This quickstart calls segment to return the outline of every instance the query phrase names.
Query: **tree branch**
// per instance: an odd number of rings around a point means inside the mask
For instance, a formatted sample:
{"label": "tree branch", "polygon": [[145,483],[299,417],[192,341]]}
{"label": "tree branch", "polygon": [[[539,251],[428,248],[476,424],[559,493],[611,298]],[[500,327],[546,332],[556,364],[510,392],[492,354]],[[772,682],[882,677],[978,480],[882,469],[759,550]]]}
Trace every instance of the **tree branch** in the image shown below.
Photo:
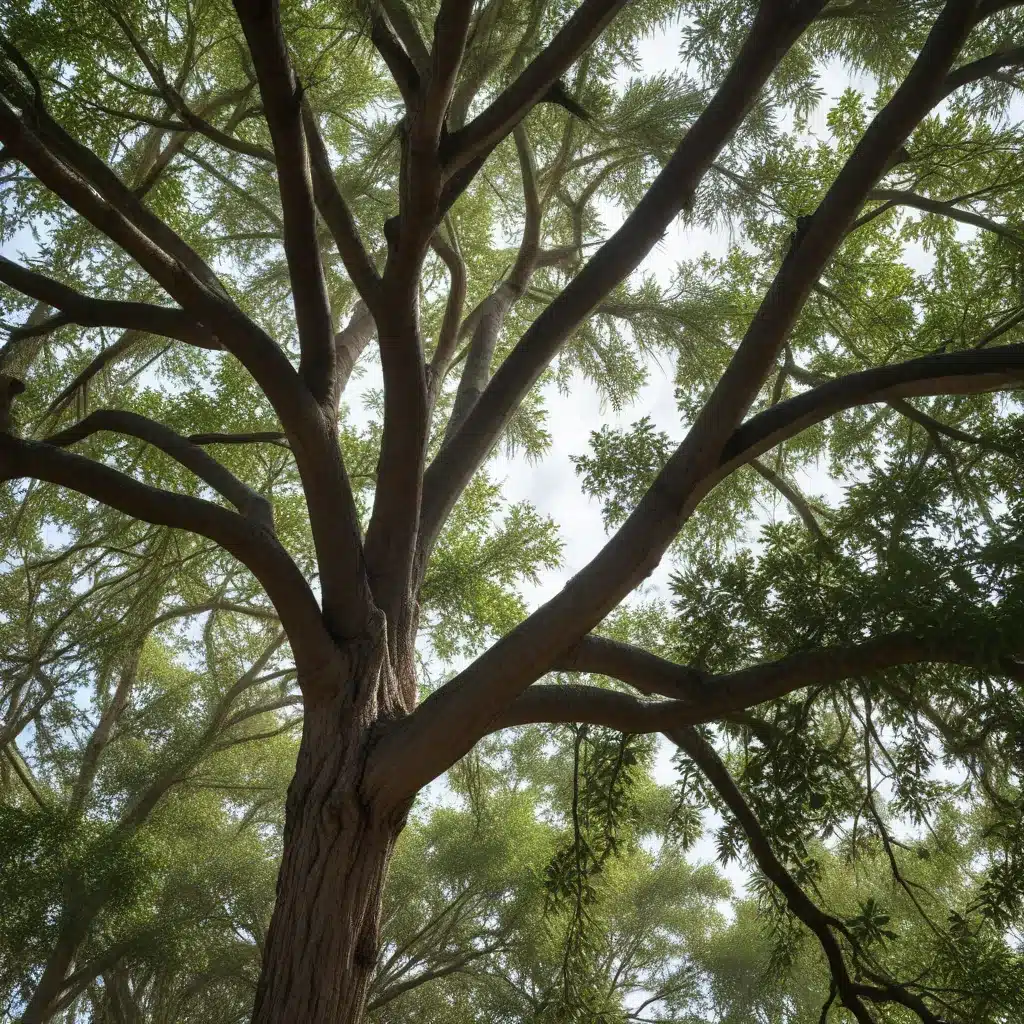
{"label": "tree branch", "polygon": [[875,1024],[864,1004],[865,999],[873,1003],[897,1003],[914,1012],[924,1024],[944,1024],[929,1009],[922,999],[900,985],[880,979],[881,984],[869,985],[858,982],[851,977],[838,941],[833,933],[832,928],[842,928],[841,922],[822,911],[806,894],[775,854],[770,841],[745,798],[711,744],[695,729],[691,727],[667,732],[668,738],[680,746],[701,770],[731,812],[744,833],[758,867],[782,893],[791,912],[816,935],[828,962],[833,981],[843,1003],[862,1024]]}
{"label": "tree branch", "polygon": [[523,234],[514,265],[509,275],[498,287],[474,312],[475,320],[473,332],[445,435],[446,442],[455,434],[484,391],[490,378],[495,349],[501,329],[510,310],[524,292],[536,267],[539,250],[542,213],[537,187],[534,155],[524,127],[520,124],[513,130],[519,162],[524,195],[525,215]]}
{"label": "tree branch", "polygon": [[276,158],[284,228],[284,247],[292,289],[300,346],[300,375],[316,401],[322,406],[330,402],[336,377],[332,318],[317,234],[317,216],[302,114],[302,94],[290,62],[277,0],[236,1],[235,6],[252,57]]}
{"label": "tree branch", "polygon": [[[626,5],[626,0],[582,0],[581,4],[548,44],[507,89],[502,92],[487,108],[465,126],[450,137],[444,154],[446,176],[450,178],[486,156],[525,116],[529,111],[562,76],[569,67],[600,35],[615,16]],[[467,181],[459,181],[463,189],[468,185]]]}
{"label": "tree branch", "polygon": [[861,1024],[874,1024],[873,1019],[862,1001],[860,989],[851,978],[839,943],[831,930],[833,919],[821,911],[796,882],[774,852],[770,842],[751,808],[712,746],[693,727],[668,731],[667,737],[681,747],[703,772],[743,830],[758,867],[782,893],[791,912],[803,922],[817,937],[825,954],[833,980],[843,1003]]}
{"label": "tree branch", "polygon": [[817,648],[717,676],[702,676],[696,669],[671,663],[639,648],[588,635],[566,655],[555,660],[553,670],[596,673],[617,679],[645,693],[669,696],[669,700],[644,700],[629,694],[593,686],[535,684],[528,687],[489,724],[488,731],[531,723],[553,722],[597,724],[628,733],[646,733],[717,721],[805,687],[833,684],[849,678],[906,664],[937,662],[984,667],[990,664],[976,651],[969,637],[961,638],[947,634],[891,633],[850,646]]}
{"label": "tree branch", "polygon": [[382,5],[385,9],[400,8],[407,20],[407,24],[418,46],[416,51],[419,56],[414,61],[394,36],[388,24],[379,14],[371,10],[370,17],[371,28],[370,39],[390,71],[408,110],[415,106],[420,86],[420,76],[418,68],[426,69],[429,62],[429,55],[401,0],[390,0]]}
{"label": "tree branch", "polygon": [[322,621],[321,612],[303,574],[265,526],[211,502],[142,484],[107,466],[45,443],[22,440],[0,433],[0,480],[35,479],[66,487],[142,521],[192,532],[214,541],[239,560],[259,580],[276,609],[291,642],[299,670],[309,685],[318,685],[336,664],[337,651]]}
{"label": "tree branch", "polygon": [[421,105],[413,123],[413,132],[417,135],[419,144],[426,144],[432,153],[436,151],[464,54],[469,25],[474,5],[473,0],[442,0],[435,20],[430,69]]}
{"label": "tree branch", "polygon": [[142,205],[138,199],[101,160],[65,134],[44,112],[31,107],[25,114],[34,125],[41,126],[56,148],[52,150],[7,101],[0,97],[0,140],[43,184],[111,240],[120,246],[189,313],[211,328],[223,344],[247,368],[267,396],[287,429],[298,434],[309,427],[309,412],[290,362],[274,341],[235,306],[213,274],[184,241]]}
{"label": "tree branch", "polygon": [[380,307],[380,276],[370,259],[359,236],[358,229],[338,186],[330,167],[329,157],[314,114],[307,99],[303,98],[302,121],[311,163],[313,189],[316,204],[330,231],[347,272],[361,297],[372,310]]}
{"label": "tree branch", "polygon": [[361,300],[353,308],[348,324],[335,335],[337,370],[336,394],[339,402],[359,358],[374,334],[376,327],[375,321],[365,302]]}
{"label": "tree branch", "polygon": [[148,51],[134,31],[127,19],[123,16],[114,3],[110,3],[107,8],[111,16],[119,26],[149,74],[161,95],[171,109],[175,111],[190,129],[205,136],[225,149],[273,164],[275,160],[274,153],[262,147],[237,138],[222,131],[191,110],[178,90],[168,81],[159,64]]}
{"label": "tree branch", "polygon": [[893,189],[873,189],[868,194],[867,199],[883,201],[889,205],[897,205],[908,206],[929,213],[938,215],[994,233],[1011,241],[1020,248],[1024,248],[1024,237],[1009,227],[969,210],[958,209],[949,202],[940,201],[908,191]]}
{"label": "tree branch", "polygon": [[[87,327],[116,327],[177,339],[202,348],[216,350],[222,348],[215,335],[196,321],[185,311],[141,302],[108,300],[92,298],[38,272],[30,270],[0,256],[0,282],[20,292],[62,311],[62,323],[73,323]],[[51,330],[56,326],[52,320],[25,331],[44,329]]]}
{"label": "tree branch", "polygon": [[286,441],[287,435],[281,431],[258,431],[249,433],[206,433],[189,435],[187,439],[189,443],[194,445],[268,443],[279,445]]}
{"label": "tree branch", "polygon": [[430,245],[445,264],[449,274],[449,289],[444,316],[435,351],[428,371],[428,405],[432,409],[437,399],[446,372],[454,354],[460,331],[460,323],[467,293],[467,275],[465,263],[457,248],[442,237],[439,232],[435,232]]}
{"label": "tree branch", "polygon": [[821,539],[824,535],[814,513],[806,499],[792,483],[758,459],[753,459],[750,463],[751,467],[765,480],[775,488],[789,503],[799,516],[808,530],[815,537]]}
{"label": "tree branch", "polygon": [[234,476],[231,472],[200,448],[164,425],[135,413],[117,410],[97,410],[70,427],[45,439],[45,443],[62,448],[70,446],[100,431],[110,431],[135,437],[159,449],[187,468],[238,509],[240,513],[272,532],[274,528],[272,506],[267,499]]}
{"label": "tree branch", "polygon": [[[846,408],[906,398],[942,394],[969,394],[1018,387],[1024,382],[1024,344],[984,349],[937,354],[863,371],[832,380],[776,405],[749,419],[736,429],[723,448],[718,467],[708,477],[717,483],[724,475],[805,429]],[[711,489],[702,483],[700,489],[701,496]]]}
{"label": "tree branch", "polygon": [[961,87],[992,76],[1004,67],[1024,65],[1024,46],[1013,46],[958,67],[947,76],[943,84],[940,98],[944,98]]}

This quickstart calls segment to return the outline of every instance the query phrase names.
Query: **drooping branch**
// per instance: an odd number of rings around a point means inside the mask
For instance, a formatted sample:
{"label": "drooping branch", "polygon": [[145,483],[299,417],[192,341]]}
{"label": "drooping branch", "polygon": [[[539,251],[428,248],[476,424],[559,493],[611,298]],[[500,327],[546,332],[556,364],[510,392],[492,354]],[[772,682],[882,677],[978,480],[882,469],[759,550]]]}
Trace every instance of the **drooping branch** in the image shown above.
{"label": "drooping branch", "polygon": [[804,2],[792,13],[778,13],[773,4],[762,5],[750,34],[716,94],[684,138],[664,169],[621,227],[598,250],[562,293],[540,314],[496,372],[465,421],[429,467],[424,484],[421,548],[428,553],[455,501],[558,350],[591,310],[639,265],[673,219],[690,203],[698,184],[742,120],[783,55],[801,33],[819,4]]}
{"label": "drooping branch", "polygon": [[758,867],[782,893],[790,910],[816,935],[825,954],[834,983],[846,1008],[863,1024],[875,1024],[864,1004],[858,987],[851,978],[840,943],[830,929],[834,921],[810,899],[777,857],[756,816],[714,749],[693,727],[668,731],[667,737],[682,748],[701,770],[742,828]]}
{"label": "drooping branch", "polygon": [[781,892],[791,912],[815,934],[825,955],[834,984],[845,1007],[863,1024],[875,1024],[863,1001],[882,1004],[896,1003],[914,1012],[924,1024],[942,1024],[941,1020],[931,1012],[923,1000],[900,985],[880,979],[881,984],[864,984],[851,977],[842,949],[832,929],[844,930],[841,922],[822,911],[806,894],[774,852],[771,842],[743,794],[713,747],[694,727],[669,730],[666,735],[691,758],[708,780],[742,829],[758,867]]}
{"label": "drooping branch", "polygon": [[244,515],[273,533],[274,529],[272,507],[267,499],[234,476],[231,472],[202,449],[164,425],[139,414],[120,410],[97,410],[75,424],[45,439],[46,443],[60,448],[68,447],[101,431],[108,431],[135,437],[159,449],[194,473],[214,490],[233,504]]}
{"label": "drooping branch", "polygon": [[192,532],[210,539],[234,556],[254,574],[274,605],[292,643],[297,665],[305,678],[319,683],[325,670],[334,664],[336,649],[322,621],[320,609],[301,571],[269,530],[261,524],[214,503],[143,484],[107,466],[46,443],[22,440],[0,433],[0,480],[35,479],[66,487],[142,521]]}
{"label": "drooping branch", "polygon": [[[180,340],[199,347],[216,350],[221,347],[213,333],[191,317],[186,311],[142,302],[109,300],[89,297],[41,273],[28,269],[0,256],[0,282],[22,293],[61,311],[61,323],[72,323],[87,327],[117,327]],[[52,321],[26,328],[25,332],[44,329],[51,330],[56,326]]]}

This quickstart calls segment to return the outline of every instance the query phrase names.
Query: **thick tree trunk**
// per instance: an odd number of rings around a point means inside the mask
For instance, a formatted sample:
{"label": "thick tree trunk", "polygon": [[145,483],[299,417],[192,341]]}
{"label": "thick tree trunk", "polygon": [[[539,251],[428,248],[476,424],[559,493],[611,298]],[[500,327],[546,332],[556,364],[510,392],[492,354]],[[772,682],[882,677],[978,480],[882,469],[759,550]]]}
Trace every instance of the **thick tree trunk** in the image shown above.
{"label": "thick tree trunk", "polygon": [[335,698],[307,707],[296,772],[288,792],[283,856],[278,881],[276,904],[264,951],[263,968],[257,992],[252,1024],[358,1024],[363,1018],[368,987],[377,957],[381,899],[388,863],[405,819],[405,810],[382,813],[363,789],[363,773],[375,720],[388,716],[397,691],[384,653],[362,660],[358,677]]}

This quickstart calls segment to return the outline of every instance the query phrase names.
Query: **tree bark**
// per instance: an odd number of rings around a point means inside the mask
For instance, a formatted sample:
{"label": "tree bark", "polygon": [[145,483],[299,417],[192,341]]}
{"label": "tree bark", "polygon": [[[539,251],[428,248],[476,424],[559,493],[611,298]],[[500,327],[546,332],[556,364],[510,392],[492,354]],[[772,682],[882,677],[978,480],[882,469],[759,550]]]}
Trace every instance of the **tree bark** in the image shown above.
{"label": "tree bark", "polygon": [[106,896],[97,892],[83,899],[77,899],[78,879],[68,880],[66,888],[71,897],[66,900],[66,908],[63,914],[61,928],[56,942],[38,983],[21,1017],[21,1024],[44,1024],[53,1017],[56,1012],[59,998],[64,990],[67,976],[82,943],[85,939]]}
{"label": "tree bark", "polygon": [[345,684],[329,697],[306,709],[296,769],[287,797],[283,855],[278,881],[276,903],[264,951],[262,972],[256,995],[253,1024],[280,1024],[296,1020],[307,1024],[356,1024],[363,1019],[369,984],[377,959],[381,901],[387,868],[410,804],[384,809],[365,788],[364,774],[376,722],[393,714],[397,703],[404,703],[408,696],[391,669],[383,630],[369,642],[362,641]]}

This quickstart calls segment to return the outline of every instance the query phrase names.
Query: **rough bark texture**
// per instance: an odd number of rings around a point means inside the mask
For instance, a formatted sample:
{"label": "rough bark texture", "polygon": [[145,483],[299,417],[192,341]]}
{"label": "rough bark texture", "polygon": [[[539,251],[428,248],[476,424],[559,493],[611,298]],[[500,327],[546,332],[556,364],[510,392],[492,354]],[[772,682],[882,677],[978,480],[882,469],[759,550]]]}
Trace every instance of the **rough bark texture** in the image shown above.
{"label": "rough bark texture", "polygon": [[376,721],[393,713],[402,691],[391,668],[383,629],[351,645],[344,681],[332,698],[325,698],[306,710],[296,769],[287,797],[284,848],[274,913],[264,950],[263,968],[253,1018],[254,1024],[280,1024],[285,1021],[331,1024],[361,1021],[378,949],[378,927],[384,880],[394,844],[404,823],[406,809],[381,808],[364,786],[364,772]]}

